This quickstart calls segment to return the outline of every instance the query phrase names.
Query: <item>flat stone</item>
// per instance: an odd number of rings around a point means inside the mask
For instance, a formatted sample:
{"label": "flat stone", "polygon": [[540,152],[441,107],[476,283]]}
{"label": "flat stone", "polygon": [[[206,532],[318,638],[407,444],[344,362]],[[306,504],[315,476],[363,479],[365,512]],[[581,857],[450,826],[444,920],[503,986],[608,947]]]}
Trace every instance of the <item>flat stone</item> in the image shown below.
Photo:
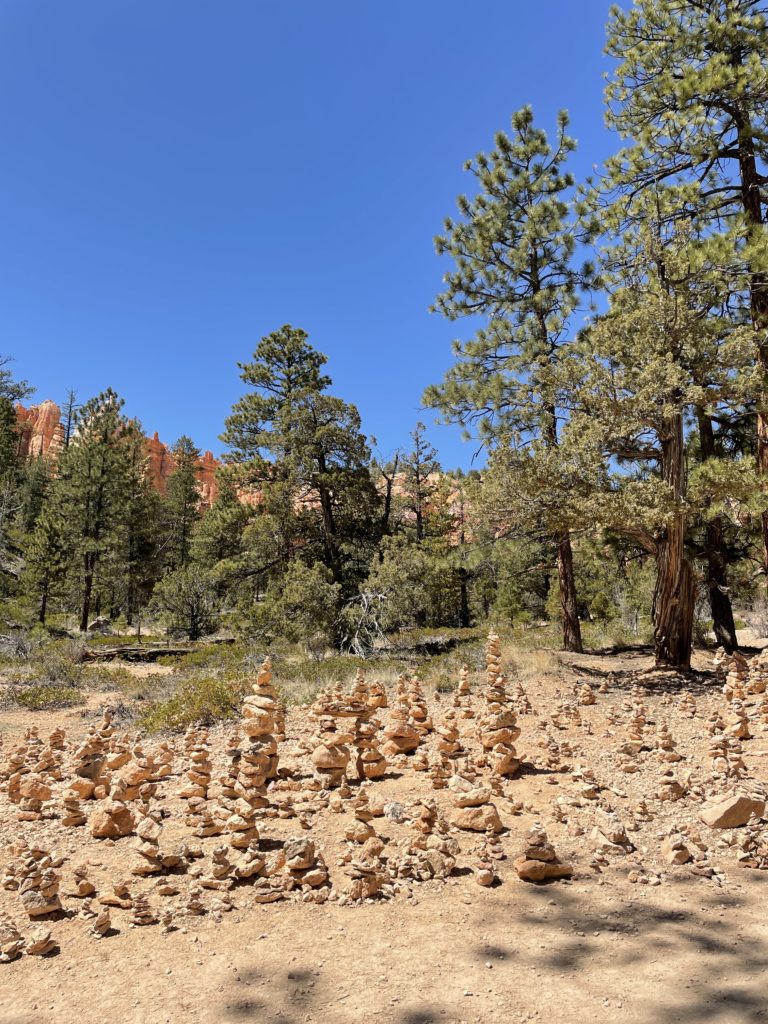
{"label": "flat stone", "polygon": [[699,816],[703,822],[713,828],[729,829],[746,825],[753,813],[759,818],[764,816],[766,811],[766,805],[764,801],[742,794],[735,794],[707,804],[701,810]]}

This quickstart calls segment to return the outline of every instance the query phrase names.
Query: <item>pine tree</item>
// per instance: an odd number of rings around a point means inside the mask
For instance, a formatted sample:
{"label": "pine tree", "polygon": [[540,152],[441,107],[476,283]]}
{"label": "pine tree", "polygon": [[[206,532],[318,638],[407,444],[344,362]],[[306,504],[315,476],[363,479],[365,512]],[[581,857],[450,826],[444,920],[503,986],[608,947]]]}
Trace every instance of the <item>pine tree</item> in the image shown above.
{"label": "pine tree", "polygon": [[610,310],[587,331],[585,352],[568,367],[574,373],[564,384],[579,405],[566,431],[573,458],[591,439],[611,464],[622,468],[607,475],[605,487],[584,495],[594,523],[635,538],[656,558],[657,574],[653,610],[655,656],[659,667],[689,668],[697,581],[688,541],[697,512],[724,490],[734,496],[749,492],[750,482],[743,465],[721,463],[718,476],[700,476],[695,501],[691,493],[686,427],[700,407],[709,411],[739,406],[754,381],[750,368],[751,329],[742,329],[714,314],[721,307],[722,281],[707,247],[698,245],[693,226],[672,222],[664,214],[674,197],[659,191],[645,202],[645,215],[606,256],[606,278],[610,292]]}
{"label": "pine tree", "polygon": [[216,500],[204,514],[195,527],[192,539],[193,561],[207,569],[215,569],[223,563],[232,563],[243,554],[243,535],[252,513],[248,505],[240,501],[230,476],[227,472],[220,472],[218,476],[218,492]]}
{"label": "pine tree", "polygon": [[201,517],[200,495],[196,472],[200,457],[200,451],[189,437],[183,435],[170,450],[175,467],[168,480],[163,505],[165,528],[164,552],[166,563],[172,571],[186,567],[190,560],[193,529]]}
{"label": "pine tree", "polygon": [[[551,146],[545,133],[534,125],[532,110],[527,106],[513,115],[511,136],[499,131],[491,154],[480,154],[466,165],[477,180],[479,189],[474,198],[458,197],[461,221],[446,220],[444,234],[436,239],[437,252],[453,256],[457,267],[445,277],[446,286],[434,308],[450,319],[471,315],[486,316],[489,325],[467,342],[454,344],[457,361],[442,385],[428,389],[425,404],[440,409],[450,422],[479,425],[481,438],[492,447],[523,447],[534,437],[553,449],[558,448],[561,420],[549,374],[568,344],[570,323],[584,275],[574,267],[577,233],[572,200],[573,178],[563,168],[576,143],[567,135],[568,118],[564,112],[559,115],[555,145]],[[555,535],[565,649],[582,650],[569,531],[561,528]]]}
{"label": "pine tree", "polygon": [[[354,406],[326,393],[331,381],[321,370],[328,359],[309,345],[306,332],[287,325],[260,340],[251,363],[240,364],[242,380],[254,389],[236,402],[222,438],[232,449],[226,460],[237,469],[238,484],[260,490],[263,496],[262,515],[269,515],[276,499],[282,515],[299,523],[304,561],[321,560],[332,573],[333,582],[348,590],[365,573],[380,516],[379,501],[369,470],[370,452],[360,428],[360,415]],[[289,558],[296,545],[288,537],[284,552]],[[275,525],[283,533],[285,523]]]}
{"label": "pine tree", "polygon": [[405,508],[413,520],[416,542],[421,544],[425,535],[425,518],[428,512],[430,499],[438,485],[438,476],[441,470],[436,451],[425,438],[426,426],[419,421],[410,435],[413,443],[411,450],[406,454],[401,463],[402,487]]}
{"label": "pine tree", "polygon": [[[613,7],[608,28],[607,52],[618,61],[607,88],[608,122],[629,143],[608,163],[609,181],[619,194],[613,210],[625,222],[643,217],[638,198],[662,184],[676,195],[667,216],[692,221],[699,233],[707,238],[732,295],[731,310],[743,299],[743,311],[753,324],[756,360],[764,375],[756,382],[757,416],[757,463],[762,476],[768,475],[768,396],[763,378],[768,366],[768,234],[765,227],[768,190],[768,5],[764,0],[637,0],[629,10]],[[768,508],[761,509],[764,571],[768,573]],[[717,594],[718,578],[709,581],[710,593]],[[709,542],[717,543],[716,529]],[[725,555],[715,551],[715,561]]]}
{"label": "pine tree", "polygon": [[39,623],[45,625],[51,600],[63,596],[63,589],[70,563],[67,524],[60,519],[60,509],[53,503],[49,503],[37,519],[34,530],[28,537],[24,550],[25,568],[23,579],[24,590],[37,602]]}
{"label": "pine tree", "polygon": [[51,496],[57,521],[63,525],[71,570],[80,595],[79,618],[81,631],[87,630],[99,571],[120,544],[130,512],[130,504],[126,499],[129,492],[135,439],[142,434],[137,425],[122,414],[123,400],[109,389],[82,406],[77,413],[72,441],[62,453],[57,477]]}

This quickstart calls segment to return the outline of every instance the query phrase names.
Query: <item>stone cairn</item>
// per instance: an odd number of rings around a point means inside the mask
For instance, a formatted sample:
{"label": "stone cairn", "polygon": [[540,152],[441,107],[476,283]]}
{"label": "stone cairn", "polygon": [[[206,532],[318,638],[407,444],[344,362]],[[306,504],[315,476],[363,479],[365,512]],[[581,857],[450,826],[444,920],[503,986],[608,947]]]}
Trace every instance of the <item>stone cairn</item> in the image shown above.
{"label": "stone cairn", "polygon": [[25,943],[24,938],[10,917],[4,913],[0,913],[0,964],[11,962],[23,954]]}
{"label": "stone cairn", "polygon": [[347,767],[351,758],[350,745],[354,738],[353,732],[346,730],[340,731],[336,718],[342,716],[341,711],[344,705],[339,696],[326,692],[318,695],[311,713],[317,724],[317,730],[312,740],[311,760],[313,767],[313,788],[322,790],[337,789],[346,783]]}
{"label": "stone cairn", "polygon": [[725,731],[727,735],[739,740],[745,740],[751,738],[748,715],[742,701],[734,699],[730,704],[728,712],[725,721]]}
{"label": "stone cairn", "polygon": [[764,694],[768,689],[768,655],[765,650],[749,661],[749,674],[747,686],[747,693],[754,695]]}
{"label": "stone cairn", "polygon": [[477,729],[480,742],[489,760],[492,773],[496,776],[510,777],[515,774],[521,763],[514,746],[514,742],[520,734],[520,730],[517,726],[517,716],[510,704],[506,691],[504,675],[501,671],[499,637],[493,630],[489,635],[486,650],[486,706],[483,714],[478,721]]}
{"label": "stone cairn", "polygon": [[134,814],[125,801],[125,783],[118,779],[112,787],[110,797],[102,801],[90,817],[89,824],[91,833],[94,838],[107,839],[116,839],[128,836],[133,833],[135,822]]}
{"label": "stone cairn", "polygon": [[590,706],[595,704],[597,699],[593,689],[588,682],[584,682],[578,691],[578,702],[583,706]]}
{"label": "stone cairn", "polygon": [[207,800],[211,780],[212,768],[210,756],[208,731],[204,729],[194,730],[189,729],[185,737],[185,745],[188,757],[191,763],[186,773],[188,784],[179,794],[180,798],[190,800],[194,799]]}
{"label": "stone cairn", "polygon": [[422,738],[434,730],[434,726],[420,681],[414,678],[406,686],[403,698],[404,702],[408,708],[412,723]]}
{"label": "stone cairn", "polygon": [[768,827],[754,814],[747,823],[740,844],[741,852],[738,857],[739,866],[761,870],[768,870]]}
{"label": "stone cairn", "polygon": [[451,824],[458,829],[471,831],[496,833],[502,831],[502,824],[495,805],[491,802],[492,794],[491,787],[479,780],[470,778],[466,775],[456,774],[449,779],[448,787],[452,795],[454,810],[451,815]]}
{"label": "stone cairn", "polygon": [[475,713],[473,705],[472,690],[469,678],[470,674],[468,666],[465,664],[460,667],[458,683],[455,696],[455,707],[457,716],[462,719],[471,719],[475,717]]}
{"label": "stone cairn", "polygon": [[724,736],[714,736],[710,741],[707,755],[711,761],[713,774],[723,780],[732,778],[739,779],[746,773],[746,766],[741,755],[741,743],[737,740],[732,740]]}
{"label": "stone cairn", "polygon": [[232,848],[245,851],[259,837],[255,819],[270,807],[268,784],[278,776],[277,719],[280,713],[280,705],[272,681],[271,661],[267,657],[260,667],[251,693],[243,702],[240,727],[247,740],[240,745],[238,735],[232,736],[228,749],[229,765],[227,775],[220,780],[222,785],[221,804],[226,817],[225,830],[229,832]]}
{"label": "stone cairn", "polygon": [[385,726],[384,731],[385,742],[381,748],[383,756],[390,757],[413,753],[419,746],[421,742],[421,735],[411,717],[408,705],[399,699],[391,710],[389,723]]}
{"label": "stone cairn", "polygon": [[329,892],[327,868],[322,856],[317,850],[315,844],[311,839],[302,837],[287,841],[284,848],[285,865],[288,875],[285,886],[287,892],[296,889],[301,891],[303,899],[308,902],[322,902]]}
{"label": "stone cairn", "polygon": [[676,748],[676,743],[670,732],[667,722],[661,722],[658,727],[656,741],[656,746],[659,759],[665,763],[674,763],[683,760],[683,757]]}
{"label": "stone cairn", "polygon": [[513,862],[515,870],[520,878],[525,881],[536,882],[541,882],[553,879],[569,878],[573,873],[572,865],[559,861],[554,848],[550,842],[544,829],[541,825],[536,825],[526,834],[526,842],[521,852]]}
{"label": "stone cairn", "polygon": [[22,859],[17,869],[18,889],[23,906],[30,918],[35,918],[59,912],[62,908],[59,896],[60,877],[54,866],[56,862],[50,853],[38,847],[30,847],[28,856]]}

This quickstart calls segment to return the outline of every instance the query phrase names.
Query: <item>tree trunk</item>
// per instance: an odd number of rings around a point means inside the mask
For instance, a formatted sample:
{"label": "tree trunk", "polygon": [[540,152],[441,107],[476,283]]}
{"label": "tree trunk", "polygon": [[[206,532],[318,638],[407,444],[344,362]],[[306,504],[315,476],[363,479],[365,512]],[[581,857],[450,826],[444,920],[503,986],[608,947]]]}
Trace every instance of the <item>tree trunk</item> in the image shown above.
{"label": "tree trunk", "polygon": [[[690,668],[696,586],[693,570],[685,554],[686,514],[679,506],[658,543],[657,556],[657,575],[653,601],[654,646],[656,666],[686,670]],[[662,478],[672,489],[676,503],[680,506],[685,498],[686,484],[685,458],[682,414],[676,414],[668,420],[661,441],[661,464]]]}
{"label": "tree trunk", "polygon": [[458,573],[460,593],[459,616],[459,623],[462,628],[468,628],[470,625],[470,612],[469,608],[467,580],[468,574],[466,568],[462,566],[458,569]]}
{"label": "tree trunk", "polygon": [[45,625],[47,613],[48,591],[47,583],[42,591],[39,610],[38,620],[41,625]]}
{"label": "tree trunk", "polygon": [[565,531],[556,535],[555,540],[557,547],[557,565],[564,650],[578,653],[582,653],[583,649],[577,603],[573,565],[572,547],[569,533]]}
{"label": "tree trunk", "polygon": [[[751,243],[761,244],[764,220],[762,203],[763,195],[762,189],[763,183],[758,167],[755,151],[755,131],[747,114],[737,108],[734,118],[738,131],[738,157],[742,205],[746,220],[748,237]],[[752,322],[757,338],[757,361],[761,370],[768,371],[768,276],[764,270],[754,270],[750,267],[750,301]],[[760,393],[757,405],[757,471],[768,481],[768,403],[765,394]],[[764,573],[768,581],[768,511],[761,514],[762,557]],[[742,54],[737,54],[735,63],[742,64]]]}
{"label": "tree trunk", "polygon": [[[729,655],[738,649],[738,643],[731,601],[729,596],[728,573],[729,558],[724,538],[724,525],[722,516],[716,516],[707,522],[705,532],[705,554],[707,562],[707,588],[715,635],[717,642]],[[702,457],[705,461],[716,455],[715,438],[711,419],[701,408],[697,412]]]}
{"label": "tree trunk", "polygon": [[92,574],[86,572],[84,583],[80,627],[80,632],[86,632],[90,615],[91,596],[92,592],[93,580]]}

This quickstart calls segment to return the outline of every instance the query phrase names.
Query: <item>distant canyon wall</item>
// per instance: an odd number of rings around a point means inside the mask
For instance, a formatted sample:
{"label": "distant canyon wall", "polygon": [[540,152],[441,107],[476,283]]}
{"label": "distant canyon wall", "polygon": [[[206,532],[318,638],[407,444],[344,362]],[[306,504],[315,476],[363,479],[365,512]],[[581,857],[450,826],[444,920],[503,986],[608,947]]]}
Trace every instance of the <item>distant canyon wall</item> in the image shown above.
{"label": "distant canyon wall", "polygon": [[[27,458],[55,458],[64,446],[64,428],[61,422],[61,410],[55,402],[47,400],[39,404],[27,407],[20,404],[16,406],[17,417],[21,430],[21,454]],[[165,493],[168,479],[176,467],[171,451],[155,432],[153,436],[145,438],[148,461],[148,474],[154,488],[161,494]],[[201,456],[196,468],[196,473],[202,504],[211,505],[216,499],[218,492],[216,473],[220,463],[209,450]]]}

